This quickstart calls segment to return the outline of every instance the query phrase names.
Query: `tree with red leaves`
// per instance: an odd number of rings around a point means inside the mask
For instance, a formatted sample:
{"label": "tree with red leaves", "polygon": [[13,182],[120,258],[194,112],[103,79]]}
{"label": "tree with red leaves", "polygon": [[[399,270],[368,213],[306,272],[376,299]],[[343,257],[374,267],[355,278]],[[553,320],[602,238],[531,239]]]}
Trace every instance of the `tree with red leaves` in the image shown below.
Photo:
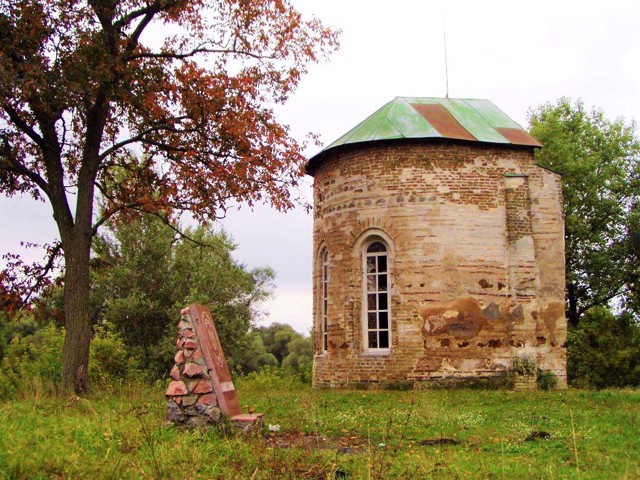
{"label": "tree with red leaves", "polygon": [[86,392],[90,329],[88,316],[90,244],[100,226],[110,219],[124,220],[139,211],[166,217],[177,211],[190,211],[199,221],[220,217],[231,200],[248,203],[267,202],[284,211],[295,204],[288,190],[298,184],[303,163],[302,146],[289,136],[288,128],[276,121],[272,107],[285,101],[298,84],[309,63],[319,61],[337,48],[337,32],[324,27],[317,19],[304,19],[287,0],[5,0],[0,5],[0,189],[5,195],[26,194],[49,202],[58,228],[64,263],[64,307],[66,334],[63,352],[63,389]]}

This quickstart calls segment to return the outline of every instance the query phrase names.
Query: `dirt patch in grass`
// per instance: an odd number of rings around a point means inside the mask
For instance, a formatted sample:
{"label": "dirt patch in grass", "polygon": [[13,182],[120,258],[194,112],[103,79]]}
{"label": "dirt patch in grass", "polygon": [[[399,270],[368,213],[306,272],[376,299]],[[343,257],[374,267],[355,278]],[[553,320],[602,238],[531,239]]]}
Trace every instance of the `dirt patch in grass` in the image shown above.
{"label": "dirt patch in grass", "polygon": [[[280,433],[270,433],[265,439],[267,445],[271,447],[284,448],[294,448],[310,450],[334,450],[338,453],[351,454],[356,454],[368,451],[372,447],[380,448],[387,446],[383,443],[376,445],[371,445],[369,441],[364,437],[356,435],[348,435],[332,438],[319,434],[313,433],[291,432],[282,432]],[[408,447],[416,445],[421,446],[441,446],[460,445],[459,441],[454,439],[441,437],[417,441],[413,440],[405,440],[405,446]]]}
{"label": "dirt patch in grass", "polygon": [[532,431],[525,439],[525,441],[545,440],[550,439],[552,435],[549,433],[545,431]]}
{"label": "dirt patch in grass", "polygon": [[459,445],[460,443],[459,441],[451,438],[439,437],[440,438],[425,439],[417,442],[420,446],[432,446],[453,445]]}
{"label": "dirt patch in grass", "polygon": [[320,434],[313,433],[291,432],[285,432],[281,433],[272,433],[267,436],[265,440],[268,446],[280,448],[292,448],[322,450],[334,450],[339,453],[349,453],[356,454],[365,451],[369,448],[369,444],[366,438],[356,435],[352,435],[330,438]]}

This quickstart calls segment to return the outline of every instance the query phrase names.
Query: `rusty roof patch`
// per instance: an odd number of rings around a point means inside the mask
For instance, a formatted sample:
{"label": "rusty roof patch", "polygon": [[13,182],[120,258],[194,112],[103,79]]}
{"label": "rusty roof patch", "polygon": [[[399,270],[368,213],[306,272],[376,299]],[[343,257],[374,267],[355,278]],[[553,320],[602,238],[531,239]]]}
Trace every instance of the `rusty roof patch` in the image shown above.
{"label": "rusty roof patch", "polygon": [[505,137],[510,143],[520,145],[526,145],[530,146],[541,147],[542,145],[540,142],[523,130],[518,128],[506,128],[496,127],[495,130]]}
{"label": "rusty roof patch", "polygon": [[411,106],[440,133],[441,137],[475,141],[478,140],[460,124],[446,108],[439,104],[420,104],[412,103]]}

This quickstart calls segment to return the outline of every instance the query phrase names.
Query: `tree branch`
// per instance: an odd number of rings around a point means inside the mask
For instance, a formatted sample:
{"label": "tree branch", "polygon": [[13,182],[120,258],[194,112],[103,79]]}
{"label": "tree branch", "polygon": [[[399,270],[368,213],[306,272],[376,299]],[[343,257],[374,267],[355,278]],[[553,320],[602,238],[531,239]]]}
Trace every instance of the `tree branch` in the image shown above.
{"label": "tree branch", "polygon": [[153,4],[149,4],[145,7],[131,12],[115,22],[114,26],[119,30],[126,25],[128,25],[137,18],[143,17],[135,28],[130,37],[127,45],[124,50],[126,54],[125,61],[129,59],[128,57],[135,49],[139,44],[140,37],[153,18],[161,11],[179,3],[179,1],[157,0]]}
{"label": "tree branch", "polygon": [[146,7],[135,10],[130,12],[113,23],[115,28],[121,29],[130,24],[134,20],[144,15],[148,14],[150,8],[151,8],[148,4]]}
{"label": "tree branch", "polygon": [[53,268],[55,264],[55,261],[61,251],[61,243],[58,241],[50,252],[46,263],[41,272],[36,279],[36,281],[33,286],[29,291],[25,298],[21,302],[21,308],[28,304],[29,299],[34,293],[38,291],[38,287],[42,284],[48,274]]}
{"label": "tree branch", "polygon": [[276,57],[272,55],[259,55],[248,51],[233,49],[222,49],[202,48],[198,47],[188,52],[162,52],[156,53],[150,52],[131,55],[126,58],[127,61],[131,60],[135,60],[143,58],[161,58],[181,60],[192,57],[198,54],[204,53],[209,54],[232,54],[249,57],[259,60],[274,60]]}
{"label": "tree branch", "polygon": [[147,7],[147,11],[144,16],[131,35],[127,46],[125,49],[126,55],[124,60],[129,60],[129,54],[134,51],[139,44],[139,39],[141,35],[144,31],[155,15],[160,11],[159,2],[155,2],[154,6]]}
{"label": "tree branch", "polygon": [[220,254],[217,248],[212,245],[205,242],[200,241],[188,235],[183,231],[175,226],[169,219],[162,215],[156,212],[146,212],[160,219],[163,223],[174,231],[179,237],[188,241],[200,247],[204,248],[208,248],[222,259],[225,259],[224,255]]}
{"label": "tree branch", "polygon": [[594,299],[588,304],[582,307],[579,307],[577,310],[578,315],[581,316],[587,311],[591,308],[601,305],[605,305],[611,300],[627,293],[628,289],[625,284],[616,292],[601,298]]}
{"label": "tree branch", "polygon": [[32,126],[28,124],[25,120],[21,118],[19,114],[14,108],[9,105],[4,104],[3,109],[7,114],[12,122],[36,144],[41,148],[45,148],[45,142],[42,136],[35,131]]}
{"label": "tree branch", "polygon": [[[143,140],[145,136],[151,133],[163,131],[163,130],[175,132],[178,131],[165,124],[161,126],[160,125],[149,128],[132,137],[121,141],[113,145],[104,151],[99,156],[99,160],[101,161],[118,150],[126,146]],[[186,116],[180,116],[171,118],[172,121],[180,121],[186,119]]]}
{"label": "tree branch", "polygon": [[92,236],[96,235],[99,228],[111,218],[112,216],[121,211],[129,209],[135,210],[143,204],[137,202],[132,203],[120,205],[116,208],[108,209],[101,217],[92,227]]}
{"label": "tree branch", "polygon": [[7,171],[11,171],[20,175],[24,175],[32,181],[48,196],[50,196],[49,184],[36,172],[28,168],[14,157],[11,152],[12,150],[7,137],[3,136],[2,139],[3,144],[0,148],[0,158],[4,158],[8,163],[6,167],[0,164],[0,169]]}

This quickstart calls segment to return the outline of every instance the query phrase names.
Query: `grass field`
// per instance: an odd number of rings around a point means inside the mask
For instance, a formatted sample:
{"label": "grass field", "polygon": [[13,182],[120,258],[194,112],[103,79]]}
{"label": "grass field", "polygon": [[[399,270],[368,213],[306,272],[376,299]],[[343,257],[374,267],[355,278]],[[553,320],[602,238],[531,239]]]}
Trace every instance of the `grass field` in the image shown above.
{"label": "grass field", "polygon": [[164,424],[163,387],[105,387],[85,398],[61,398],[36,392],[29,396],[0,403],[0,479],[79,478],[104,479],[134,478],[175,479],[216,478],[226,479],[427,478],[512,478],[640,479],[640,391],[580,391],[526,392],[459,390],[401,391],[316,391],[291,379],[263,375],[235,382],[243,407],[266,413],[266,424],[280,425],[280,432],[240,435],[233,429],[188,432]]}

